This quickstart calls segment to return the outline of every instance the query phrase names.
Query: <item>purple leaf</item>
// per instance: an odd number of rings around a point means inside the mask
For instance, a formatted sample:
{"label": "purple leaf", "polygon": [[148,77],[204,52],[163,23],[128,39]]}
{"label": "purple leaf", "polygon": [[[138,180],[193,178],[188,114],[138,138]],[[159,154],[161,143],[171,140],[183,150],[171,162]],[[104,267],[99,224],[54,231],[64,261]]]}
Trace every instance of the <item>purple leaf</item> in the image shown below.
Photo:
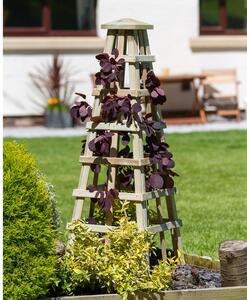
{"label": "purple leaf", "polygon": [[70,110],[71,116],[75,118],[80,118],[83,123],[85,121],[87,117],[91,117],[92,110],[88,103],[86,101],[82,101],[78,102],[77,100],[76,104],[73,105]]}
{"label": "purple leaf", "polygon": [[102,206],[105,212],[111,211],[110,210],[112,206],[112,202],[110,198],[105,198],[102,202]]}
{"label": "purple leaf", "polygon": [[161,96],[165,96],[165,93],[163,89],[161,88],[156,87],[155,89],[157,93]]}
{"label": "purple leaf", "polygon": [[164,92],[163,89],[160,88],[160,82],[158,78],[154,75],[153,71],[149,71],[147,75],[147,78],[145,82],[145,85],[149,92],[153,103],[155,105],[159,104],[161,105],[166,101],[166,97]]}
{"label": "purple leaf", "polygon": [[85,106],[81,106],[79,109],[79,115],[82,117],[86,117],[88,114],[87,108]]}
{"label": "purple leaf", "polygon": [[96,224],[96,221],[94,217],[89,217],[88,219],[88,223],[91,224]]}
{"label": "purple leaf", "polygon": [[112,71],[112,67],[111,63],[105,63],[102,69],[104,70],[102,71],[107,73]]}
{"label": "purple leaf", "polygon": [[115,60],[112,56],[111,58],[107,53],[102,53],[96,56],[96,57],[100,62],[101,70],[95,74],[96,79],[95,81],[96,85],[102,85],[106,88],[110,88],[110,84],[113,82],[118,81],[123,81],[123,69],[124,71],[123,65],[124,61],[125,60],[121,59],[118,61],[116,61],[116,57],[118,57],[118,50],[114,48],[113,53],[114,57],[115,55]]}
{"label": "purple leaf", "polygon": [[123,145],[128,145],[130,141],[130,138],[128,134],[124,134],[122,138],[122,141],[121,141]]}
{"label": "purple leaf", "polygon": [[149,178],[149,182],[152,187],[153,188],[157,189],[161,189],[163,187],[164,183],[164,181],[162,177],[157,173],[153,173]]}
{"label": "purple leaf", "polygon": [[100,173],[101,167],[101,165],[97,164],[91,164],[90,169],[91,167],[91,170],[95,173]]}
{"label": "purple leaf", "polygon": [[91,106],[88,106],[87,108],[88,116],[91,117],[92,115],[92,110]]}
{"label": "purple leaf", "polygon": [[110,59],[110,63],[114,69],[115,71],[115,67],[114,67],[117,63],[115,59],[111,57]]}
{"label": "purple leaf", "polygon": [[109,58],[109,57],[108,53],[102,53],[100,54],[99,54],[95,56],[97,58],[95,59],[102,60],[103,59],[108,60]]}
{"label": "purple leaf", "polygon": [[112,50],[112,54],[115,56],[115,60],[119,55],[119,50],[116,48]]}
{"label": "purple leaf", "polygon": [[105,132],[105,136],[107,137],[111,137],[115,135],[115,133],[111,132]]}
{"label": "purple leaf", "polygon": [[118,198],[119,194],[118,190],[116,189],[110,189],[108,193],[112,195],[113,199],[114,199]]}
{"label": "purple leaf", "polygon": [[141,105],[138,103],[136,103],[132,105],[132,109],[134,113],[137,113],[141,111],[142,109]]}
{"label": "purple leaf", "polygon": [[117,177],[119,182],[122,187],[128,187],[131,183],[134,177],[134,172],[132,168],[128,166],[129,167],[125,166],[126,167],[119,167],[118,170],[118,175]]}
{"label": "purple leaf", "polygon": [[95,152],[96,151],[96,147],[95,142],[94,140],[91,140],[88,145],[88,146],[90,150],[90,151]]}
{"label": "purple leaf", "polygon": [[88,192],[94,192],[95,191],[95,187],[92,185],[90,185],[86,188],[90,191]]}
{"label": "purple leaf", "polygon": [[154,122],[152,126],[155,130],[159,130],[163,128],[164,127],[164,123],[160,122]]}
{"label": "purple leaf", "polygon": [[125,60],[122,58],[118,60],[117,63],[118,64],[122,65],[123,64],[125,63]]}
{"label": "purple leaf", "polygon": [[79,116],[79,107],[77,105],[73,105],[75,106],[72,106],[70,110],[70,115],[71,113],[72,118],[78,118]]}
{"label": "purple leaf", "polygon": [[130,151],[130,150],[129,146],[126,146],[126,147],[119,151],[118,156],[119,157],[129,157]]}
{"label": "purple leaf", "polygon": [[152,119],[152,113],[148,113],[147,115],[146,113],[145,119],[150,119],[148,118]]}
{"label": "purple leaf", "polygon": [[150,93],[152,94],[150,94],[152,98],[157,98],[159,95],[155,89]]}

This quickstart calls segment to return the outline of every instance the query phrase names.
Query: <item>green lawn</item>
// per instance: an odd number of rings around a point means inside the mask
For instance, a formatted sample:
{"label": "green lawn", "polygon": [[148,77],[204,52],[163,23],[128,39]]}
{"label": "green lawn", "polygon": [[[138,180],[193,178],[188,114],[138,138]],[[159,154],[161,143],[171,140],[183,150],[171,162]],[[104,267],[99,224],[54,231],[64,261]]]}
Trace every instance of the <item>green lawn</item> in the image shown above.
{"label": "green lawn", "polygon": [[[176,163],[176,170],[181,176],[175,179],[178,192],[176,197],[179,217],[183,220],[182,236],[185,252],[217,257],[218,246],[219,242],[225,239],[246,239],[247,229],[247,131],[229,131],[227,132],[193,133],[185,134],[168,134],[167,140],[171,147]],[[80,152],[80,138],[70,137],[72,138],[46,138],[18,139],[18,142],[25,144],[30,151],[36,158],[40,168],[55,187],[59,209],[60,209],[63,223],[62,230],[71,217],[74,202],[71,196],[72,189],[77,186],[80,167],[78,159]]]}

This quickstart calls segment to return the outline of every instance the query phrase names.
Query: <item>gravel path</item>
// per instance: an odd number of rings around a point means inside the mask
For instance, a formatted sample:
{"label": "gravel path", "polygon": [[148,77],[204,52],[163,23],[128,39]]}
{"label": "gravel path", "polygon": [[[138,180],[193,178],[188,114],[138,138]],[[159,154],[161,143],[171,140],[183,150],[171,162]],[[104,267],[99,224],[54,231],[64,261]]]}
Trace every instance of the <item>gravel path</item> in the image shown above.
{"label": "gravel path", "polygon": [[[38,126],[33,127],[7,127],[3,128],[3,136],[6,137],[24,138],[43,137],[62,137],[77,136],[81,136],[86,134],[86,129],[83,127],[70,128],[60,129],[54,129]],[[219,122],[204,124],[182,125],[168,125],[166,132],[169,133],[180,133],[197,132],[216,131],[239,130],[247,130],[247,120],[238,123],[234,122]]]}

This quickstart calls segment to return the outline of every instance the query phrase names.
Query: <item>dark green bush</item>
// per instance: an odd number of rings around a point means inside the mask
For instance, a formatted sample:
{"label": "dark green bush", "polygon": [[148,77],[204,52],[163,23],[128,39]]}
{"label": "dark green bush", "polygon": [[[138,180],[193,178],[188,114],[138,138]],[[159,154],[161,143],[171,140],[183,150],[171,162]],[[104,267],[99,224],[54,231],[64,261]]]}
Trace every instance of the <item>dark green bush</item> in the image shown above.
{"label": "dark green bush", "polygon": [[55,226],[56,214],[54,214],[54,202],[49,191],[49,186],[39,171],[33,158],[23,147],[15,142],[4,142],[3,157],[4,161],[3,168],[3,207],[4,243],[3,247],[4,253],[4,299],[13,300],[30,300],[46,294],[54,279],[56,270],[55,243]]}

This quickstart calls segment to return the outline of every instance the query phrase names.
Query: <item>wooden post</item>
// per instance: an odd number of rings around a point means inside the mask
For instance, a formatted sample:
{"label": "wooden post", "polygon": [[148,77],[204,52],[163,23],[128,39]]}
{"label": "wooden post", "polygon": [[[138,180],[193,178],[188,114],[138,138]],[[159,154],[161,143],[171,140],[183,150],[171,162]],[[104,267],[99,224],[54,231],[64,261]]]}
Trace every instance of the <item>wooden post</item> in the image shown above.
{"label": "wooden post", "polygon": [[[225,287],[230,286],[247,286],[247,241],[235,240],[227,240],[222,242],[221,243],[219,249],[220,268],[221,270],[222,285]],[[246,297],[247,299],[247,294]]]}

